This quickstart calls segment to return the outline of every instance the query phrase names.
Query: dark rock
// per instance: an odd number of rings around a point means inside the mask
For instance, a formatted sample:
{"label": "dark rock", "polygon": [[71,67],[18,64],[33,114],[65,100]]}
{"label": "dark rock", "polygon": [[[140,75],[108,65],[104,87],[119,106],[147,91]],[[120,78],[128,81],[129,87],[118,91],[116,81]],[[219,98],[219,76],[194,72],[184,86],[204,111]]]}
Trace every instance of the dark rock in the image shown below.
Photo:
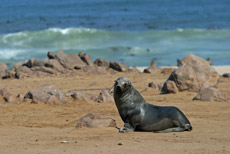
{"label": "dark rock", "polygon": [[[218,82],[219,76],[218,74],[212,66],[210,66],[209,62],[200,57],[198,57],[194,55],[189,55],[183,59],[179,68],[172,72],[168,79],[175,82],[177,87],[179,91],[182,91],[187,90],[197,92],[201,90],[202,89],[212,86],[216,86],[217,82]],[[161,89],[167,91],[167,89],[163,88]],[[162,91],[162,93],[167,93],[164,91]]]}
{"label": "dark rock", "polygon": [[74,127],[76,128],[89,127],[91,128],[96,127],[116,127],[116,121],[114,119],[110,118],[101,118],[98,116],[96,116],[92,114],[88,114],[86,115],[80,119],[78,124]]}
{"label": "dark rock", "polygon": [[85,94],[85,92],[81,91],[71,90],[69,91],[65,94],[68,98],[70,96],[71,97],[76,101],[83,101],[87,102],[91,101],[91,100],[90,96]]}
{"label": "dark rock", "polygon": [[98,60],[97,58],[94,62],[97,66],[106,67],[106,68],[110,66],[108,65],[110,65],[108,61],[100,58]]}
{"label": "dark rock", "polygon": [[53,85],[47,84],[45,84],[39,88],[31,90],[25,95],[24,99],[25,101],[30,100],[31,100],[31,103],[35,103],[35,104],[39,102],[48,103],[55,103],[53,104],[60,103],[65,103],[67,102],[64,94],[60,89]]}
{"label": "dark rock", "polygon": [[109,92],[106,90],[101,90],[100,94],[99,95],[95,101],[95,102],[104,103],[110,103],[115,104],[113,96],[111,96]]}
{"label": "dark rock", "polygon": [[83,62],[84,62],[88,65],[91,66],[95,66],[94,63],[89,55],[85,53],[81,52],[80,51],[79,56]]}
{"label": "dark rock", "polygon": [[219,90],[213,87],[208,87],[210,88],[206,88],[200,91],[193,99],[194,100],[208,101],[212,101],[223,102],[227,101],[227,100],[224,94]]}
{"label": "dark rock", "polygon": [[109,65],[109,67],[119,72],[127,72],[129,68],[127,68],[129,67],[125,65],[118,62],[111,61]]}
{"label": "dark rock", "polygon": [[224,73],[222,76],[226,78],[230,78],[230,73]]}
{"label": "dark rock", "polygon": [[161,94],[163,94],[174,93],[174,94],[178,92],[177,86],[176,86],[175,82],[169,80],[165,82],[162,88]]}
{"label": "dark rock", "polygon": [[55,59],[56,55],[56,53],[54,52],[48,52],[47,56],[48,56],[49,59]]}
{"label": "dark rock", "polygon": [[151,69],[147,68],[145,69],[144,69],[143,73],[151,73],[153,71]]}
{"label": "dark rock", "polygon": [[78,55],[74,54],[67,54],[63,51],[65,50],[60,50],[56,55],[55,57],[63,67],[71,70],[76,69],[81,69],[85,66],[87,65],[81,60],[81,59]]}

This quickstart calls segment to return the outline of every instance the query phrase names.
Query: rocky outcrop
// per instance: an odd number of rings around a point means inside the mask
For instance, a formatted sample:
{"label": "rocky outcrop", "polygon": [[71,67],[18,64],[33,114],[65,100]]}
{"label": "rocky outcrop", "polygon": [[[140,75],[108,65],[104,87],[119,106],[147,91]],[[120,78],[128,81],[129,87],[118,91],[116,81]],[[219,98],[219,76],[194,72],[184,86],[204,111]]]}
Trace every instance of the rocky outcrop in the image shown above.
{"label": "rocky outcrop", "polygon": [[116,127],[116,121],[114,119],[110,118],[101,118],[98,116],[92,114],[88,114],[84,116],[79,120],[79,122],[75,127],[75,128],[90,127],[90,128],[97,127]]}
{"label": "rocky outcrop", "polygon": [[208,87],[210,88],[206,88],[199,92],[193,99],[194,100],[208,101],[212,101],[223,102],[227,101],[227,99],[223,93],[219,90],[213,87]]}
{"label": "rocky outcrop", "polygon": [[44,85],[40,87],[29,91],[24,97],[24,101],[28,101],[28,99],[31,103],[38,104],[36,103],[40,102],[48,104],[51,104],[66,103],[67,101],[65,97],[65,96],[64,92],[60,90],[60,89],[53,85],[47,84]]}
{"label": "rocky outcrop", "polygon": [[[210,64],[210,63],[203,59],[203,58],[195,56],[196,55],[188,55],[188,56],[181,60],[181,64],[178,69],[177,69],[171,73],[171,74],[166,82],[171,81],[175,82],[176,85],[179,91],[182,91],[186,90],[196,92],[198,92],[203,89],[211,86],[215,87],[218,81],[219,77],[219,75],[215,70]],[[167,93],[167,89],[163,87],[162,92],[163,93]]]}

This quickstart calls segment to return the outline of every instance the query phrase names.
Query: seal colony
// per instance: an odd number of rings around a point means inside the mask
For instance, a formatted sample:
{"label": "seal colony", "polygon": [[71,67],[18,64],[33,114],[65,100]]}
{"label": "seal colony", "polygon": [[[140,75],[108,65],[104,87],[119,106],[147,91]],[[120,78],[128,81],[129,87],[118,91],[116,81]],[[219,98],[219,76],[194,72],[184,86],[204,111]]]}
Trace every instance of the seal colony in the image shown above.
{"label": "seal colony", "polygon": [[150,131],[158,133],[177,132],[187,131],[191,131],[192,127],[189,121],[183,113],[178,108],[171,106],[157,106],[147,103],[138,91],[134,88],[129,80],[125,77],[121,77],[116,80],[113,88],[114,98],[115,102],[121,118],[124,122],[124,127],[119,129],[119,132],[140,131]]}

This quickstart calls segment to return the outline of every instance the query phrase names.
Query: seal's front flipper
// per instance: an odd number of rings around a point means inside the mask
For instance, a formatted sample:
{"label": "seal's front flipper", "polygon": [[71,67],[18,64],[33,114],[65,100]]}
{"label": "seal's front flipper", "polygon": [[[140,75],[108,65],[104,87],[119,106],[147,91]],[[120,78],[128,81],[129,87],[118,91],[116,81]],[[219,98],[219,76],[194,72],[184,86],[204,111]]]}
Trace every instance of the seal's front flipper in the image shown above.
{"label": "seal's front flipper", "polygon": [[185,128],[177,127],[173,128],[171,128],[163,130],[155,131],[152,132],[156,133],[163,133],[176,132],[181,132],[185,131]]}
{"label": "seal's front flipper", "polygon": [[120,128],[119,131],[120,133],[131,132],[135,130],[136,129],[129,124],[130,123],[125,123],[123,128]]}

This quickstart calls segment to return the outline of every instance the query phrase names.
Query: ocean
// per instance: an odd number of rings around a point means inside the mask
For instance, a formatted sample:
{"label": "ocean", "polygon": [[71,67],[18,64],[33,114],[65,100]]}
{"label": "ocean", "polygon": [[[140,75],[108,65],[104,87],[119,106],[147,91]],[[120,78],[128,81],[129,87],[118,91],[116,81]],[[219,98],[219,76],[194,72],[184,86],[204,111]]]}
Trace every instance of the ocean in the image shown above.
{"label": "ocean", "polygon": [[15,63],[33,58],[47,58],[47,52],[52,51],[57,52],[62,49],[69,53],[77,53],[81,51],[88,53],[93,59],[102,58],[113,61],[118,61],[130,66],[148,66],[152,58],[155,59],[157,64],[161,66],[171,66],[176,65],[176,60],[181,59],[190,53],[205,58],[211,58],[213,65],[230,65],[230,0],[179,0],[175,1],[171,0],[67,0],[63,1],[49,0],[1,0],[0,11],[0,62],[5,63],[12,67]]}

